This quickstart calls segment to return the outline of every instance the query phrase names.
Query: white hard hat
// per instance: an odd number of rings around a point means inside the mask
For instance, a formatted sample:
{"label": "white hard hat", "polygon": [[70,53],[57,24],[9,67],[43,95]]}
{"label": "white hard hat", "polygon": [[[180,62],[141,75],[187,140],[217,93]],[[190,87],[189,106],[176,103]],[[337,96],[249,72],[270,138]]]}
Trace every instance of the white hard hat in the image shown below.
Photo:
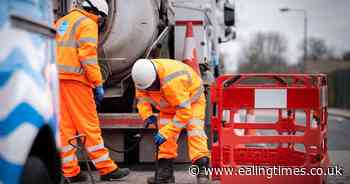
{"label": "white hard hat", "polygon": [[[106,1],[107,0],[89,0],[94,7],[96,7],[98,11],[102,12],[108,16],[109,11],[108,9],[108,5]],[[91,7],[89,3],[85,0],[82,5],[84,7]]]}
{"label": "white hard hat", "polygon": [[136,88],[141,89],[146,89],[152,85],[152,84],[156,79],[157,75],[155,67],[150,59],[140,59],[136,61],[132,68],[132,73],[131,71],[133,81],[134,81]]}

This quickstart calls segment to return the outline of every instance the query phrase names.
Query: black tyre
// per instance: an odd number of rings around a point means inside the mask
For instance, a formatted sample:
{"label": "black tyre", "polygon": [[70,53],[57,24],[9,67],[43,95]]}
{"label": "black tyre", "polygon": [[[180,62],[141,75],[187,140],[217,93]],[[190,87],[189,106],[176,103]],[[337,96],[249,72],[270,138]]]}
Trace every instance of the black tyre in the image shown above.
{"label": "black tyre", "polygon": [[49,172],[44,163],[41,159],[35,156],[29,156],[24,167],[24,169],[21,180],[20,184],[53,184],[53,182],[51,178],[50,177]]}

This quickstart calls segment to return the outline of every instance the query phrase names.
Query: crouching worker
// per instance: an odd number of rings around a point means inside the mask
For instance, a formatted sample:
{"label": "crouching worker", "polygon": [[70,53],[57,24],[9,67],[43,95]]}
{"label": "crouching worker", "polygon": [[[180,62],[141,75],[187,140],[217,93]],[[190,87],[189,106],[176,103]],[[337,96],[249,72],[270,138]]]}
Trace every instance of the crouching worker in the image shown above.
{"label": "crouching worker", "polygon": [[103,82],[97,58],[98,32],[98,23],[103,22],[104,17],[108,16],[108,6],[106,0],[83,0],[80,8],[74,9],[65,16],[59,19],[56,24],[57,30],[57,51],[60,85],[60,94],[61,114],[60,129],[62,166],[64,176],[71,182],[79,182],[87,179],[80,171],[76,155],[76,149],[68,143],[70,139],[78,134],[84,134],[86,137],[86,149],[90,158],[95,166],[99,171],[102,180],[107,181],[123,178],[129,174],[129,170],[120,168],[111,159],[108,151],[104,146],[99,123],[93,91],[95,92],[96,104],[103,100],[104,92],[102,85]]}
{"label": "crouching worker", "polygon": [[[189,66],[179,61],[167,59],[140,59],[134,65],[132,69],[132,77],[136,87],[136,97],[138,101],[137,106],[141,118],[148,124],[159,123],[159,130],[154,138],[155,144],[160,145],[158,158],[159,162],[158,175],[158,182],[164,184],[175,183],[173,167],[173,161],[177,156],[177,140],[182,129],[186,128],[188,137],[189,156],[193,164],[200,168],[200,172],[197,178],[197,183],[202,184],[209,183],[209,178],[205,173],[204,168],[209,166],[209,153],[207,143],[207,137],[204,130],[205,107],[206,103],[205,101],[204,90],[200,76]],[[160,111],[159,120],[152,114],[152,105]],[[150,184],[155,183],[155,177],[151,177],[146,181]]]}

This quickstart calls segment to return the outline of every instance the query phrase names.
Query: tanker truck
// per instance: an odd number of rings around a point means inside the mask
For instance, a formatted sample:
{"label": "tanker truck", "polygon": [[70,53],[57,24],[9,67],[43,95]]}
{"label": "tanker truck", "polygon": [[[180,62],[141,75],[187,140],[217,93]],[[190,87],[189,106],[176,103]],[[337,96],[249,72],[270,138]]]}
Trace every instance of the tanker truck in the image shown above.
{"label": "tanker truck", "polygon": [[[201,75],[206,87],[223,71],[220,55],[220,44],[235,39],[235,18],[234,3],[230,0],[107,0],[109,5],[109,14],[106,23],[100,32],[99,39],[99,62],[104,80],[105,98],[98,108],[105,143],[111,150],[124,149],[134,145],[136,141],[131,137],[141,130],[147,135],[147,130],[142,129],[143,124],[136,113],[134,96],[135,90],[131,78],[131,69],[134,62],[139,58],[170,58],[182,61],[184,57],[184,44],[187,21],[192,23],[198,62],[200,66]],[[112,157],[118,161],[139,161],[144,162],[153,161],[152,148],[146,145],[151,144],[151,134],[149,134],[132,150],[128,154],[118,153],[112,153]],[[79,4],[79,0],[55,0],[55,6],[54,11],[57,18],[65,15],[71,9]],[[186,150],[181,150],[178,160],[183,162],[187,159]]]}

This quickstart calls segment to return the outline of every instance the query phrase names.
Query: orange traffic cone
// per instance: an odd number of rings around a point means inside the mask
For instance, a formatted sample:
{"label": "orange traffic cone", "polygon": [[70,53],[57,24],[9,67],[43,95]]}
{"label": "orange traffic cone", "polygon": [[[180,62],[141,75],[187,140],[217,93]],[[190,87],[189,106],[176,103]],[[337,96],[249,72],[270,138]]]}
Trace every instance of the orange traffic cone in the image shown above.
{"label": "orange traffic cone", "polygon": [[190,21],[186,23],[186,32],[184,46],[184,60],[183,62],[190,66],[199,74],[200,74],[199,63],[198,65],[196,50],[196,44],[193,33],[193,25]]}

